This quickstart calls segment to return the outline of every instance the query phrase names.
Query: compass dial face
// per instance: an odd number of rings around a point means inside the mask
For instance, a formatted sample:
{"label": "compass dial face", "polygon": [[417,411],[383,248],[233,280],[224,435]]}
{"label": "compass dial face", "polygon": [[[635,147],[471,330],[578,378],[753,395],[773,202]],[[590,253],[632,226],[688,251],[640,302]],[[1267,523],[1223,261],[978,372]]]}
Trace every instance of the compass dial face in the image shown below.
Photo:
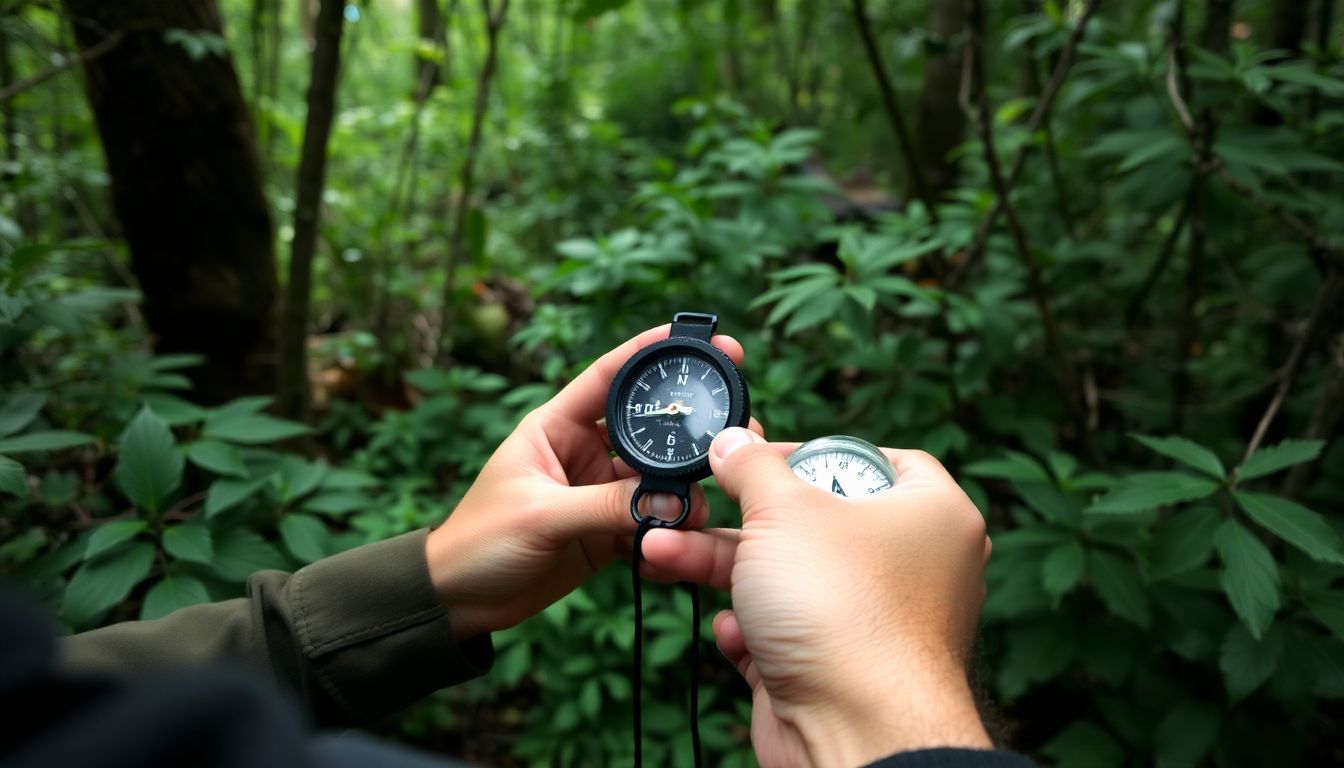
{"label": "compass dial face", "polygon": [[730,390],[718,366],[697,355],[679,353],[651,360],[626,380],[626,390],[622,394],[621,430],[629,448],[648,460],[666,466],[687,464],[703,459],[713,438],[727,425],[730,413]]}
{"label": "compass dial face", "polygon": [[811,485],[839,496],[850,498],[864,498],[892,487],[889,468],[880,467],[868,457],[842,450],[831,450],[810,455],[792,464],[794,473]]}

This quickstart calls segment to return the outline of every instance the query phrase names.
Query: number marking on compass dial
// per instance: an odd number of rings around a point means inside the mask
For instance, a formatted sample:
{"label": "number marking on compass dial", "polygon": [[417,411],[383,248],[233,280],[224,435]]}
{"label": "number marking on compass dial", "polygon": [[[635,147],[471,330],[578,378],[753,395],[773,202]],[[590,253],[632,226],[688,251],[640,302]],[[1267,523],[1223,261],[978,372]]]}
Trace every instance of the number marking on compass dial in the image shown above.
{"label": "number marking on compass dial", "polygon": [[630,438],[629,443],[640,454],[661,464],[674,465],[695,461],[704,456],[713,437],[728,424],[730,405],[729,388],[717,366],[696,355],[686,354],[660,358],[647,364],[633,379],[623,397],[622,430]]}
{"label": "number marking on compass dial", "polygon": [[813,486],[840,496],[859,498],[874,494],[892,487],[892,483],[885,472],[867,458],[844,452],[834,451],[804,458],[793,466],[794,473]]}

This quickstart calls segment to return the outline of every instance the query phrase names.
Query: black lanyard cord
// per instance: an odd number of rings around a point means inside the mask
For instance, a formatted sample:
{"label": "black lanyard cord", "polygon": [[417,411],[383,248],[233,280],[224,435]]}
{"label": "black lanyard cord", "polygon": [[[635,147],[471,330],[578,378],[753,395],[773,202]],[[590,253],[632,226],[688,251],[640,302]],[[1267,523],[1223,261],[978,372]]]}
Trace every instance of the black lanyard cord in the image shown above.
{"label": "black lanyard cord", "polygon": [[[642,661],[643,653],[642,582],[640,575],[640,565],[643,559],[642,546],[644,536],[654,527],[652,516],[641,519],[634,538],[631,557],[635,618],[635,636],[633,650],[633,667],[631,671],[633,698],[634,768],[642,768]],[[693,745],[694,765],[698,768],[702,766],[701,746],[698,722],[698,698],[699,645],[701,628],[700,596],[698,586],[690,583],[683,583],[690,593],[692,606],[692,631],[690,649],[692,681],[690,695],[690,728]]]}

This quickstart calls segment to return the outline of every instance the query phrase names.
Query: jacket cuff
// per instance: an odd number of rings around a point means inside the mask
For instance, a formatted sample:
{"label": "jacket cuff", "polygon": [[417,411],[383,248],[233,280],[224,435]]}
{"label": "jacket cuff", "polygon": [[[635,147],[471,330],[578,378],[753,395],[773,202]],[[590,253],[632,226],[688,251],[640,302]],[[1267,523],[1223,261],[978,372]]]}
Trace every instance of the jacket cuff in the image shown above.
{"label": "jacket cuff", "polygon": [[865,768],[1036,768],[1036,764],[1027,758],[1010,752],[957,748],[931,748],[898,753],[869,764]]}
{"label": "jacket cuff", "polygon": [[341,711],[318,714],[322,720],[368,723],[437,690],[486,673],[494,661],[494,650],[488,634],[459,644],[453,639],[447,613],[431,583],[425,552],[428,530],[421,530],[337,554],[295,572],[290,592],[296,634],[304,656],[332,704]]}

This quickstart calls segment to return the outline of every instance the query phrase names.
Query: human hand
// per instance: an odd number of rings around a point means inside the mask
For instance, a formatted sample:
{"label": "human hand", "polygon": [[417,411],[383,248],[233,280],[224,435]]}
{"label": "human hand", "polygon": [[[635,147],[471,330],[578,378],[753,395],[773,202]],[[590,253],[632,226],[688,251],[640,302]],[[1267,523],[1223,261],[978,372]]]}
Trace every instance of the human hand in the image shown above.
{"label": "human hand", "polygon": [[[628,506],[640,479],[620,458],[611,458],[606,429],[600,422],[612,379],[626,360],[641,348],[668,337],[669,324],[643,332],[600,358],[552,399],[526,416],[493,454],[451,516],[429,536],[426,549],[432,583],[447,608],[455,640],[510,627],[531,616],[580,585],[604,565],[625,552],[636,527]],[[709,514],[703,492],[693,485],[687,527],[702,527]],[[668,517],[680,512],[680,504],[661,494],[650,496],[650,513]],[[743,356],[742,346],[731,337],[719,335],[711,341],[739,365]]]}
{"label": "human hand", "polygon": [[984,595],[983,569],[991,551],[982,516],[940,464],[924,452],[884,449],[899,473],[895,487],[868,499],[841,499],[796,479],[783,457],[797,445],[771,444],[743,430],[726,429],[714,440],[709,455],[719,486],[742,506],[742,530],[650,531],[643,543],[644,575],[664,580],[688,580],[731,591],[733,609],[719,614],[713,623],[718,645],[753,690],[752,742],[761,765],[860,765],[899,751],[938,746],[990,748],[966,679],[965,667]]}

